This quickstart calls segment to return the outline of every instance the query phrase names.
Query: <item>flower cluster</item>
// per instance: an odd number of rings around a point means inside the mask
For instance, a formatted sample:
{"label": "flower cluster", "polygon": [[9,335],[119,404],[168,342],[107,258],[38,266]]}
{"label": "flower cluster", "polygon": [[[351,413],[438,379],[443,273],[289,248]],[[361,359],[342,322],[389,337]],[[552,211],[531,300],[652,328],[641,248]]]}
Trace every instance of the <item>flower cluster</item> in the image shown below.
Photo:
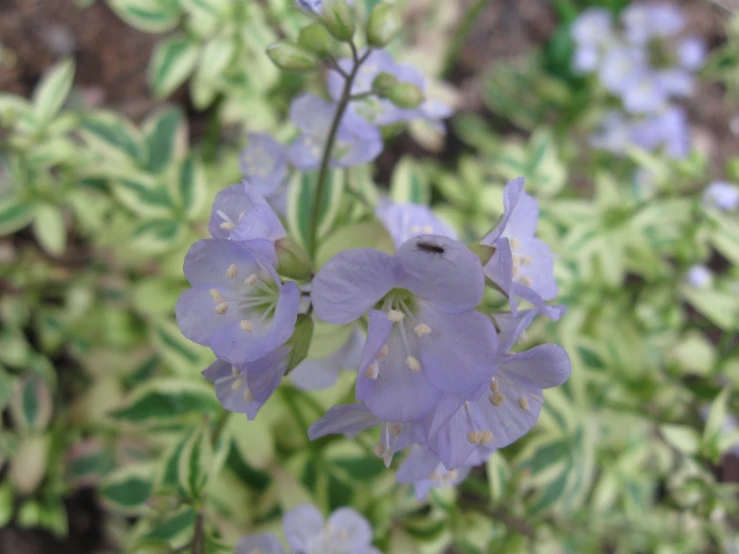
{"label": "flower cluster", "polygon": [[[557,320],[564,312],[563,307],[544,304],[558,294],[553,274],[553,253],[544,242],[535,237],[538,214],[537,202],[523,191],[523,179],[517,179],[505,185],[505,212],[498,225],[481,242],[483,260],[451,235],[427,208],[385,204],[378,211],[398,246],[394,255],[370,249],[347,250],[338,254],[319,271],[312,284],[312,301],[317,317],[336,326],[367,319],[367,336],[357,366],[356,403],[334,407],[308,430],[313,439],[335,432],[351,436],[378,426],[380,435],[374,451],[389,465],[395,453],[413,445],[413,450],[398,472],[401,482],[413,482],[420,497],[432,486],[452,484],[463,478],[470,467],[484,462],[492,452],[517,440],[534,426],[543,403],[542,390],[562,384],[570,374],[570,362],[565,350],[550,343],[517,353],[511,351],[538,314]],[[491,312],[482,303],[486,281],[507,300],[511,310]],[[531,307],[522,309],[522,300]]]}
{"label": "flower cluster", "polygon": [[286,551],[278,537],[271,533],[267,533],[245,537],[238,544],[234,554],[318,554],[381,554],[378,550],[371,546],[372,538],[372,530],[369,524],[360,514],[349,508],[340,508],[333,513],[326,522],[321,514],[313,505],[299,505],[285,514],[283,522],[283,531],[290,550]]}
{"label": "flower cluster", "polygon": [[620,154],[632,143],[649,150],[663,148],[671,157],[682,158],[688,153],[690,146],[689,130],[684,110],[672,101],[690,96],[695,88],[693,75],[703,64],[706,48],[701,39],[694,37],[681,37],[686,19],[678,7],[664,3],[632,4],[621,13],[621,28],[616,26],[609,11],[594,7],[583,12],[572,24],[571,34],[576,46],[573,62],[574,69],[580,73],[596,75],[603,88],[619,102],[620,106],[608,112],[599,131],[592,139],[593,146]]}

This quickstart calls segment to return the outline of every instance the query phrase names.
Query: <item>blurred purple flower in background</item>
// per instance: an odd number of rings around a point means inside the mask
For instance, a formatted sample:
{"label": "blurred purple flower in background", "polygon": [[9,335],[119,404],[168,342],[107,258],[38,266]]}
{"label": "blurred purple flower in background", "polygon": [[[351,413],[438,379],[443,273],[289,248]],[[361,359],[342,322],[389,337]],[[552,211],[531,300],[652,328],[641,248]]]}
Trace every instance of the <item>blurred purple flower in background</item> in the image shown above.
{"label": "blurred purple flower in background", "polygon": [[249,183],[252,191],[266,197],[276,194],[287,179],[288,173],[287,161],[288,157],[287,148],[275,140],[271,135],[264,133],[249,133],[248,138],[248,144],[242,151],[240,155],[240,163],[243,176]]}
{"label": "blurred purple flower in background", "polygon": [[739,187],[735,184],[723,181],[716,181],[709,184],[703,194],[704,204],[710,207],[719,209],[725,211],[731,211],[739,208]]}

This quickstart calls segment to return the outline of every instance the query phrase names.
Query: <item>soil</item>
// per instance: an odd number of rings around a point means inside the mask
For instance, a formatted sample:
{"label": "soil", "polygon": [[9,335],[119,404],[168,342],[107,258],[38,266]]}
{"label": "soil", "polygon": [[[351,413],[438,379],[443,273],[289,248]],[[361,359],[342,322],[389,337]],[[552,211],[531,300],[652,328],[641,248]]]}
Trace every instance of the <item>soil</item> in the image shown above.
{"label": "soil", "polygon": [[[76,85],[88,104],[116,110],[138,121],[160,102],[152,98],[146,80],[147,68],[152,50],[160,36],[139,32],[124,23],[100,0],[84,10],[70,0],[0,0],[0,43],[6,54],[0,56],[0,91],[29,96],[40,77],[54,62],[71,54],[77,59]],[[557,27],[557,19],[549,0],[500,0],[489,3],[476,22],[449,79],[463,91],[464,110],[478,111],[482,108],[480,79],[492,65],[524,54],[543,44]],[[0,531],[0,554],[111,554],[115,551],[105,543],[103,514],[91,490],[82,490],[67,500],[70,534],[68,540],[60,541],[39,530],[24,530],[12,525]],[[736,104],[727,103],[723,87],[713,83],[701,83],[699,89],[687,106],[699,145],[711,157],[710,178],[722,178],[726,158],[739,152],[739,129],[732,133],[730,123],[739,113]],[[683,0],[679,3],[686,10],[690,31],[704,37],[712,48],[724,42],[728,8],[739,9],[739,0],[719,0],[711,1]],[[427,155],[407,137],[402,137],[378,160],[381,171],[386,174],[401,154]],[[723,480],[739,481],[738,458],[729,458],[723,466]],[[456,156],[458,141],[452,136],[442,157],[446,160]],[[190,106],[183,88],[167,101]],[[202,127],[203,117],[194,115],[196,126]]]}

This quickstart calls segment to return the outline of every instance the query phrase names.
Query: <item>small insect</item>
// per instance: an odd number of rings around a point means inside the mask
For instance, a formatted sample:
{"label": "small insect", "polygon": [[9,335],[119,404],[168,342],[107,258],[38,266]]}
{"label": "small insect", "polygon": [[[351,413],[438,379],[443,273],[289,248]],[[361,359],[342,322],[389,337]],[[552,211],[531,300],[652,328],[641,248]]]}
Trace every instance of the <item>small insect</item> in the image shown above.
{"label": "small insect", "polygon": [[445,248],[441,246],[432,243],[421,241],[417,242],[417,248],[422,251],[430,253],[439,254],[445,254]]}

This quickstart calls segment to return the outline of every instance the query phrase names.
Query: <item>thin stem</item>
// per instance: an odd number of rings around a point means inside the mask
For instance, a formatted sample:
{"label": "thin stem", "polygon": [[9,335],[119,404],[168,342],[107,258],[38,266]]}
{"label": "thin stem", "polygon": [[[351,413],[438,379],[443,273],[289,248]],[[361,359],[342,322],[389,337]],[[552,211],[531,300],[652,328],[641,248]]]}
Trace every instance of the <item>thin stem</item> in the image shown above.
{"label": "thin stem", "polygon": [[195,529],[192,543],[192,547],[191,554],[204,554],[204,549],[202,548],[204,544],[204,515],[202,509],[198,511],[196,518]]}
{"label": "thin stem", "polygon": [[366,92],[350,96],[350,100],[354,101],[355,100],[359,100],[367,98],[372,96],[375,94],[374,91],[368,91]]}
{"label": "thin stem", "polygon": [[318,222],[326,180],[328,176],[330,161],[336,138],[341,121],[351,98],[351,91],[354,80],[362,63],[366,60],[372,49],[367,50],[361,58],[357,58],[356,48],[353,43],[350,43],[355,61],[354,66],[345,81],[341,96],[334,116],[324,148],[319,173],[315,196],[313,202],[310,221],[308,250],[311,257],[315,257]]}
{"label": "thin stem", "polygon": [[336,71],[346,79],[348,79],[349,75],[340,65],[334,57],[330,56],[328,59],[328,63],[330,67]]}

